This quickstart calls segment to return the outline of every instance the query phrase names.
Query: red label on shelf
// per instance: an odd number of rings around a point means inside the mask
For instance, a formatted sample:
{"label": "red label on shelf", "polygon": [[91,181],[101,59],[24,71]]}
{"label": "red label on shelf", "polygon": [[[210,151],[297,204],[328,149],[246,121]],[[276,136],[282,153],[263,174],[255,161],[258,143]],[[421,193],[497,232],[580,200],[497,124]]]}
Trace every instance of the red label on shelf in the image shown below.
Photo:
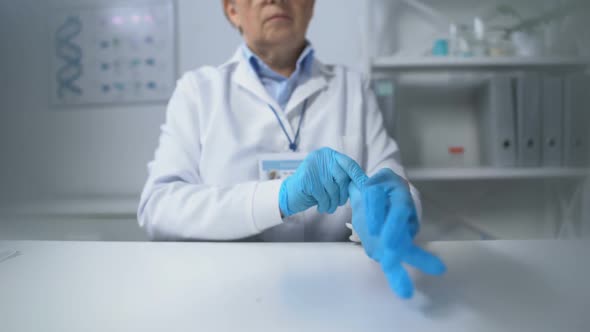
{"label": "red label on shelf", "polygon": [[458,146],[452,146],[451,148],[450,146],[448,150],[450,154],[463,154],[465,151],[464,147]]}

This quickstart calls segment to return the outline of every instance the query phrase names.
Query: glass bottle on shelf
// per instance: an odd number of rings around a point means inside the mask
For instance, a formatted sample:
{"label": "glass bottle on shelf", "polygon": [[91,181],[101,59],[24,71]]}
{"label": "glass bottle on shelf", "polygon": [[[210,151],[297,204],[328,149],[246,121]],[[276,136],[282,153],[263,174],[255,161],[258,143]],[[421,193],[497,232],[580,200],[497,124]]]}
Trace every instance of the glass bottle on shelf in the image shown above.
{"label": "glass bottle on shelf", "polygon": [[500,35],[496,35],[489,38],[489,56],[494,57],[504,57],[513,56],[515,51],[514,52],[514,47],[511,41],[505,36]]}
{"label": "glass bottle on shelf", "polygon": [[486,32],[485,25],[482,19],[475,16],[473,26],[473,33],[471,43],[471,49],[473,56],[480,57],[484,57],[488,55],[488,47],[486,37]]}
{"label": "glass bottle on shelf", "polygon": [[451,24],[450,29],[450,54],[455,57],[469,57],[473,56],[473,52],[471,48],[471,42],[473,34],[472,29],[468,25],[462,24]]}

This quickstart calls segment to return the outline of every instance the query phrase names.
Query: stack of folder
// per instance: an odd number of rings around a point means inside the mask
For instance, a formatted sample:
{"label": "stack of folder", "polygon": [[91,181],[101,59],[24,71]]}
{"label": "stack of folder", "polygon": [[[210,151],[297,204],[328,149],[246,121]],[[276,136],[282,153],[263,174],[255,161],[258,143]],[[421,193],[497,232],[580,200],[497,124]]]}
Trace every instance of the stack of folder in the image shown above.
{"label": "stack of folder", "polygon": [[564,162],[566,166],[582,167],[586,167],[590,165],[590,76],[580,74],[571,76],[565,80],[564,89],[565,94],[564,111],[564,131],[565,135],[564,146]]}
{"label": "stack of folder", "polygon": [[520,73],[518,74],[500,74],[492,76],[478,95],[479,117],[479,125],[481,136],[482,163],[487,166],[502,167],[586,167],[590,165],[590,76],[580,74],[572,75],[561,75],[534,73]]}

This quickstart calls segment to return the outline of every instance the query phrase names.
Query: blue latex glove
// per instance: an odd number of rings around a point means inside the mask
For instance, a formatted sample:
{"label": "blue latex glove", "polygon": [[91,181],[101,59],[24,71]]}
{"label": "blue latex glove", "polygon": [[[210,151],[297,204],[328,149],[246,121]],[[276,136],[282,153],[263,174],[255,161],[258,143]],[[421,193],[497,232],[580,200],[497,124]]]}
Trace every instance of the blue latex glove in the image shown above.
{"label": "blue latex glove", "polygon": [[[415,237],[419,230],[419,224],[416,209],[409,185],[405,179],[396,174],[390,169],[384,168],[366,181],[363,190],[363,195],[366,219],[367,225],[370,235],[376,236],[383,232],[384,237],[390,239],[395,240],[399,238],[402,224],[394,221],[400,220],[407,221],[412,239]],[[394,240],[387,244],[391,247],[396,245]]]}
{"label": "blue latex glove", "polygon": [[317,205],[319,213],[334,213],[338,206],[344,205],[347,201],[349,196],[348,189],[349,183],[353,182],[360,186],[367,178],[366,174],[354,160],[345,155],[328,148],[323,148],[318,150],[311,152],[299,166],[293,175],[284,180],[281,186],[279,194],[279,207],[284,216],[289,216],[306,210]]}
{"label": "blue latex glove", "polygon": [[353,215],[353,228],[357,233],[368,256],[380,263],[382,269],[392,290],[402,298],[409,298],[413,296],[414,287],[411,279],[402,265],[402,262],[410,265],[425,273],[433,275],[442,275],[446,270],[444,263],[438,258],[415,245],[412,240],[417,231],[417,226],[412,226],[416,221],[416,213],[407,183],[390,170],[383,170],[368,180],[362,190],[354,183],[349,184],[349,191]]}

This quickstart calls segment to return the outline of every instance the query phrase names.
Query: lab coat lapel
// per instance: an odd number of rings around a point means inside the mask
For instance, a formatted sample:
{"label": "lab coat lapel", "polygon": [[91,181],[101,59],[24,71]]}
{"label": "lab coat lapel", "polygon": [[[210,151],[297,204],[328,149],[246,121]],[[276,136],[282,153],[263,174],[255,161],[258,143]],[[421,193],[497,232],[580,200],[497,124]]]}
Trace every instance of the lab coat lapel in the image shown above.
{"label": "lab coat lapel", "polygon": [[327,87],[327,81],[326,77],[332,74],[321,62],[314,60],[312,67],[312,73],[306,81],[300,83],[293,93],[293,94],[287,104],[285,112],[287,115],[296,110],[304,101],[323,89]]}
{"label": "lab coat lapel", "polygon": [[241,50],[238,49],[232,60],[238,63],[233,77],[234,82],[239,86],[260,100],[266,105],[262,111],[267,112],[274,118],[275,116],[268,105],[272,106],[280,120],[283,124],[287,132],[292,139],[294,136],[294,132],[287,118],[285,113],[278,104],[268,93],[260,81],[260,80],[255,72],[243,55]]}
{"label": "lab coat lapel", "polygon": [[266,104],[272,105],[277,111],[281,110],[277,103],[268,93],[260,81],[256,73],[242,54],[239,48],[234,56],[234,60],[237,64],[233,79],[238,85],[262,101]]}

